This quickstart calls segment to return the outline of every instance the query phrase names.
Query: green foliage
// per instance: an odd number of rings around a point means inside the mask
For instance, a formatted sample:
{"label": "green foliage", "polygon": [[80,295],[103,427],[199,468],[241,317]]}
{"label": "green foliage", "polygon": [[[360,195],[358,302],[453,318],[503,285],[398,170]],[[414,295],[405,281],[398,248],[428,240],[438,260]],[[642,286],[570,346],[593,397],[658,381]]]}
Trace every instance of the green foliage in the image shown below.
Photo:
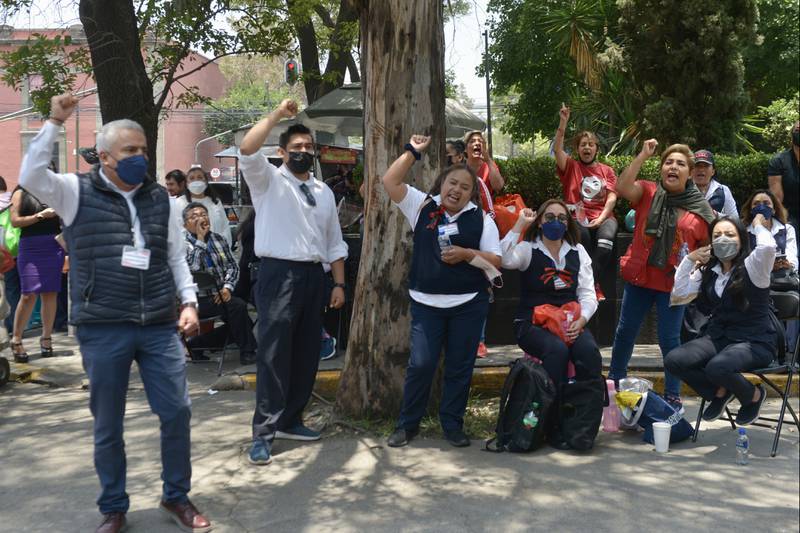
{"label": "green foliage", "polygon": [[692,145],[701,144],[715,151],[734,150],[739,123],[747,108],[748,100],[744,87],[744,71],[741,48],[754,38],[757,15],[755,0],[744,0],[736,2],[685,2],[681,0],[627,0],[620,3],[619,31],[624,40],[623,58],[629,69],[636,109],[641,110],[642,126],[647,136],[654,136],[664,145],[680,142]]}
{"label": "green foliage", "polygon": [[86,48],[73,48],[70,35],[57,35],[53,38],[34,32],[26,43],[11,51],[0,53],[0,61],[3,66],[2,80],[16,90],[21,91],[26,81],[32,82],[29,92],[31,103],[39,114],[46,116],[49,112],[51,97],[63,92],[65,87],[72,88],[80,74],[90,74],[92,68]]}
{"label": "green foliage", "polygon": [[757,0],[759,19],[757,26],[758,38],[753,42],[747,44],[743,51],[745,70],[745,84],[750,96],[753,106],[766,106],[774,100],[781,98],[790,98],[800,86],[800,11],[797,0]]}
{"label": "green foliage", "polygon": [[[504,161],[496,161],[506,182],[502,194],[516,193],[521,195],[529,207],[535,208],[549,198],[562,198],[561,185],[556,173],[555,159],[548,157],[539,157],[534,159],[524,158],[514,158]],[[718,180],[730,187],[737,204],[741,205],[753,191],[767,187],[767,169],[770,155],[761,153],[738,156],[716,155],[715,160]],[[659,160],[651,157],[643,166],[637,178],[655,181],[659,179]],[[612,167],[618,177],[634,158],[630,156],[614,156],[601,159],[604,163]],[[629,209],[628,203],[623,199],[619,199],[614,211],[620,223]]]}
{"label": "green foliage", "polygon": [[763,129],[762,136],[766,145],[766,150],[773,152],[785,149],[790,143],[790,133],[793,126],[800,118],[798,112],[800,108],[800,93],[796,92],[793,98],[787,99],[777,99],[769,105],[759,109],[759,113],[765,122]]}

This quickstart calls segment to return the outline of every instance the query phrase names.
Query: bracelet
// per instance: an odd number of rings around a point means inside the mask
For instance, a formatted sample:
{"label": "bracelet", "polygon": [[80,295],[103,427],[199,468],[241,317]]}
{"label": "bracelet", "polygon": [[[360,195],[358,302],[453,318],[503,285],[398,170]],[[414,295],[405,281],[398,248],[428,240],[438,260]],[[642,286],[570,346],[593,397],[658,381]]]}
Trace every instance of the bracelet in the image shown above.
{"label": "bracelet", "polygon": [[340,288],[344,290],[346,287],[345,283],[334,283],[333,287],[336,288]]}
{"label": "bracelet", "polygon": [[406,143],[404,147],[404,150],[411,152],[415,159],[418,161],[421,159],[421,153],[418,152],[410,143]]}

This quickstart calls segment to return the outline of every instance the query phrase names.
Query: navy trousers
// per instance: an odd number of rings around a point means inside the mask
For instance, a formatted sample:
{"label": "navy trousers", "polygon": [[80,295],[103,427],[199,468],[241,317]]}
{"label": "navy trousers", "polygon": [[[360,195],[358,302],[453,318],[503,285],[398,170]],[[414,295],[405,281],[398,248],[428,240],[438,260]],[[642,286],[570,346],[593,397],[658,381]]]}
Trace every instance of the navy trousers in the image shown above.
{"label": "navy trousers", "polygon": [[79,324],[76,333],[83,359],[83,365],[90,381],[90,407],[94,420],[94,463],[102,487],[97,503],[101,513],[128,512],[129,498],[126,492],[126,459],[123,436],[123,423],[131,365],[136,360],[151,410],[160,420],[163,492],[162,499],[171,502],[184,502],[190,489],[191,472],[190,451],[190,422],[191,414],[185,368],[185,358],[174,323],[144,326],[129,323]]}
{"label": "navy trousers", "polygon": [[324,283],[324,271],[321,264],[299,262],[268,258],[261,258],[256,289],[256,303],[258,312],[256,365],[257,369],[256,404],[252,425],[254,438],[261,438],[269,442],[273,440],[276,432],[292,428],[302,423],[302,413],[311,396],[319,363],[321,341]]}
{"label": "navy trousers", "polygon": [[488,312],[488,292],[481,291],[471,301],[452,308],[438,308],[411,301],[411,353],[406,373],[403,395],[403,403],[397,427],[412,431],[417,429],[426,409],[433,380],[443,345],[445,350],[443,387],[439,413],[441,426],[445,432],[462,428],[477,348],[481,334],[482,326]]}

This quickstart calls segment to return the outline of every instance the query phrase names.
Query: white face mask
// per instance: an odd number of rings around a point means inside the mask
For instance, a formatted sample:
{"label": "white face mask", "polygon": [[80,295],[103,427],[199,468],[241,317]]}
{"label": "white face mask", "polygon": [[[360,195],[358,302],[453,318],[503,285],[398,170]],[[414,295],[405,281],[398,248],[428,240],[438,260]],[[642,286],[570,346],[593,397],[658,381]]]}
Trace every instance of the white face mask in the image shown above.
{"label": "white face mask", "polygon": [[195,181],[188,183],[187,187],[192,194],[198,195],[203,193],[207,189],[207,185],[205,181],[199,180],[200,181]]}

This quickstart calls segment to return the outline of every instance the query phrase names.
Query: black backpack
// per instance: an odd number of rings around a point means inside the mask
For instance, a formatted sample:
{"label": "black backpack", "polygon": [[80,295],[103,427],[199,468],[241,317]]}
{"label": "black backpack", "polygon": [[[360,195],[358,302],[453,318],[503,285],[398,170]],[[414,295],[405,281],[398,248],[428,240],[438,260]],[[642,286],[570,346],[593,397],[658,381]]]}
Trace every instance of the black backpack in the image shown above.
{"label": "black backpack", "polygon": [[586,380],[572,380],[562,385],[557,408],[554,409],[556,418],[554,432],[560,434],[561,439],[567,442],[574,450],[587,451],[592,448],[600,426],[604,407],[609,405],[608,393],[605,379],[601,376]]}
{"label": "black backpack", "polygon": [[555,386],[546,371],[541,365],[526,357],[521,357],[511,363],[511,369],[505,381],[501,395],[498,418],[496,426],[496,436],[486,442],[485,450],[497,452],[507,451],[514,452],[528,452],[536,449],[543,443],[550,414],[555,401],[556,393]]}

